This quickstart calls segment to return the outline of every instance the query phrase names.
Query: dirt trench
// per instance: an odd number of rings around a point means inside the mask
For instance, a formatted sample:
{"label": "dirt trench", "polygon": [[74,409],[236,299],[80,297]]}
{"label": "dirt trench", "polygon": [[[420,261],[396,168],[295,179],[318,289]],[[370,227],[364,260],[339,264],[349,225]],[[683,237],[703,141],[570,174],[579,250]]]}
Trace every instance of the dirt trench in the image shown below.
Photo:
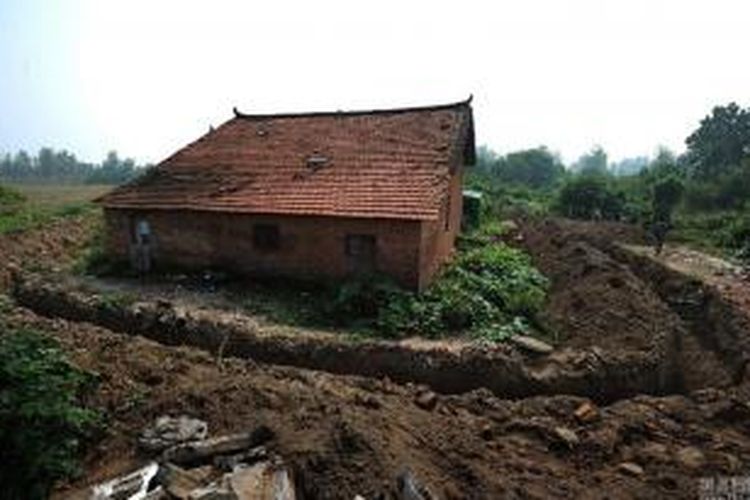
{"label": "dirt trench", "polygon": [[[676,393],[688,393],[699,389],[729,387],[743,382],[750,353],[750,313],[722,292],[716,285],[672,268],[668,263],[654,258],[651,250],[634,244],[643,244],[645,237],[631,226],[606,223],[593,223],[548,219],[526,227],[524,244],[553,282],[550,300],[545,314],[566,333],[580,342],[619,342],[636,346],[656,328],[673,330],[675,342],[674,349],[675,360],[672,387]],[[616,338],[604,334],[615,325],[619,332]],[[593,321],[587,312],[593,312]]]}
{"label": "dirt trench", "polygon": [[354,341],[335,334],[310,334],[304,331],[278,332],[265,328],[250,317],[239,314],[230,315],[175,307],[170,301],[151,301],[126,304],[114,302],[106,296],[72,286],[65,279],[59,280],[49,275],[20,274],[16,279],[12,294],[19,304],[45,316],[96,324],[117,332],[143,336],[167,345],[197,347],[220,357],[236,357],[266,363],[314,369],[332,373],[390,379],[397,382],[424,384],[441,393],[455,395],[484,387],[500,397],[517,398],[548,394],[569,394],[589,397],[602,403],[637,394],[665,394],[673,391],[673,337],[670,331],[658,332],[636,349],[605,350],[597,346],[562,346],[549,355],[530,354],[508,344],[493,345],[459,341],[446,348],[444,343],[426,341]]}

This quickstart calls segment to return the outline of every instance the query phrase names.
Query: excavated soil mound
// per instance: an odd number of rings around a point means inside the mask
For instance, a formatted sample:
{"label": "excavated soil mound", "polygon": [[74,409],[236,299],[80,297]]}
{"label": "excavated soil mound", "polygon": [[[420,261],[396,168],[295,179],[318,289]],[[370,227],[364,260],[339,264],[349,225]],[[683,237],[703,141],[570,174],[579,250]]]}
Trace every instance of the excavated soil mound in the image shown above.
{"label": "excavated soil mound", "polygon": [[10,284],[10,273],[9,266],[22,266],[26,265],[64,267],[72,263],[75,258],[88,243],[94,226],[97,222],[95,217],[89,214],[80,216],[58,219],[44,227],[32,230],[0,235],[0,291]]}
{"label": "excavated soil mound", "polygon": [[[636,276],[629,268],[595,246],[592,241],[606,236],[607,226],[614,232],[608,239],[623,235],[633,239],[635,230],[615,224],[602,227],[552,219],[525,225],[523,232],[524,245],[542,272],[550,278],[552,285],[543,315],[567,344],[574,346],[598,346],[607,350],[645,351],[651,349],[654,339],[666,335],[675,337],[681,334],[683,327],[678,317],[649,286]],[[591,228],[592,233],[586,233],[586,227]]]}
{"label": "excavated soil mound", "polygon": [[483,389],[459,396],[439,396],[422,387],[290,368],[276,368],[239,360],[220,361],[198,350],[168,347],[137,337],[116,334],[88,324],[46,319],[19,308],[6,319],[13,325],[32,327],[54,334],[77,365],[98,374],[100,385],[89,403],[105,411],[109,424],[106,435],[92,447],[85,460],[85,479],[58,491],[59,495],[127,471],[143,463],[136,446],[138,434],[161,414],[188,414],[207,421],[212,434],[247,431],[266,424],[275,436],[269,446],[289,463],[302,498],[311,499],[394,498],[395,477],[406,467],[439,498],[684,498],[698,495],[698,477],[741,475],[750,458],[750,410],[741,392],[704,391],[692,397],[639,397],[583,412],[589,400],[569,396],[537,397],[514,402],[498,399]]}

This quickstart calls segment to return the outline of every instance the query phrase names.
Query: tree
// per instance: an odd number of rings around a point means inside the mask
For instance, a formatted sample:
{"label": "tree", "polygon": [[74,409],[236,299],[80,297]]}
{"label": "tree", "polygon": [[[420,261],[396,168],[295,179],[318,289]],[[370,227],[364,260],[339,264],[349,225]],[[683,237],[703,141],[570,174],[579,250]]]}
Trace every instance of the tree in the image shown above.
{"label": "tree", "polygon": [[600,218],[610,220],[620,220],[626,213],[626,198],[623,192],[612,189],[608,184],[606,178],[598,175],[580,175],[571,179],[561,188],[556,201],[556,207],[558,211],[567,217],[582,219],[595,219]]}
{"label": "tree", "polygon": [[607,172],[607,158],[608,160],[607,154],[601,146],[596,145],[587,153],[583,154],[573,166],[573,170],[578,173],[587,175],[592,174],[605,175]]}
{"label": "tree", "polygon": [[711,115],[705,117],[701,122],[699,128],[692,133],[686,140],[688,151],[688,158],[693,175],[698,179],[707,180],[729,172],[734,167],[738,166],[743,158],[750,156],[750,110],[741,108],[733,102],[725,106],[714,107]]}
{"label": "tree", "polygon": [[564,175],[564,167],[558,157],[550,152],[546,147],[541,146],[536,148],[510,153],[499,161],[497,165],[497,173],[501,181],[509,183],[520,184],[533,189],[552,187]]}
{"label": "tree", "polygon": [[475,167],[476,170],[483,173],[490,173],[494,170],[499,158],[498,154],[486,145],[481,145],[477,150],[477,159]]}
{"label": "tree", "polygon": [[652,202],[653,216],[654,221],[670,222],[672,217],[672,213],[680,201],[684,190],[684,185],[677,177],[669,176],[658,181],[653,188]]}

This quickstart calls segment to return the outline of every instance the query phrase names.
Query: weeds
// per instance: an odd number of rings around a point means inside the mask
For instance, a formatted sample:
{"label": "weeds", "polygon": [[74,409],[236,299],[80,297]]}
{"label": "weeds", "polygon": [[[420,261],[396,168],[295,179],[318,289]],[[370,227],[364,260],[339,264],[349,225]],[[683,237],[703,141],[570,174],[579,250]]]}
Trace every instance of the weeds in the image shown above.
{"label": "weeds", "polygon": [[55,340],[33,331],[4,331],[0,337],[0,443],[3,450],[3,462],[0,468],[0,478],[6,498],[46,498],[54,482],[71,476],[78,471],[77,457],[81,451],[82,442],[97,428],[100,421],[97,413],[79,406],[79,402],[83,395],[92,389],[93,377],[68,363]]}
{"label": "weeds", "polygon": [[[513,334],[530,330],[528,318],[533,318],[543,305],[546,296],[547,280],[531,263],[527,255],[500,242],[489,240],[480,234],[471,239],[471,248],[463,251],[444,269],[427,291],[419,295],[403,291],[385,277],[369,276],[341,285],[329,309],[330,316],[343,325],[369,320],[376,333],[391,337],[413,334],[435,337],[453,333],[468,332],[473,336],[495,341],[502,340]],[[489,234],[497,234],[493,229]]]}

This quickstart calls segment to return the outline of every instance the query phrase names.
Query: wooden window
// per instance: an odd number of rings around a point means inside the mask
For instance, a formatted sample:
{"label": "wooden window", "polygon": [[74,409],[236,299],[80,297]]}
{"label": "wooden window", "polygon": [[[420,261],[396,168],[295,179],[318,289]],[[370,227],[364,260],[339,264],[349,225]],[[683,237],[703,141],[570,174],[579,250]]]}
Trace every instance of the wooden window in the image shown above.
{"label": "wooden window", "polygon": [[253,228],[253,245],[255,249],[263,251],[272,251],[277,250],[280,246],[280,234],[278,225],[272,224],[255,224]]}

